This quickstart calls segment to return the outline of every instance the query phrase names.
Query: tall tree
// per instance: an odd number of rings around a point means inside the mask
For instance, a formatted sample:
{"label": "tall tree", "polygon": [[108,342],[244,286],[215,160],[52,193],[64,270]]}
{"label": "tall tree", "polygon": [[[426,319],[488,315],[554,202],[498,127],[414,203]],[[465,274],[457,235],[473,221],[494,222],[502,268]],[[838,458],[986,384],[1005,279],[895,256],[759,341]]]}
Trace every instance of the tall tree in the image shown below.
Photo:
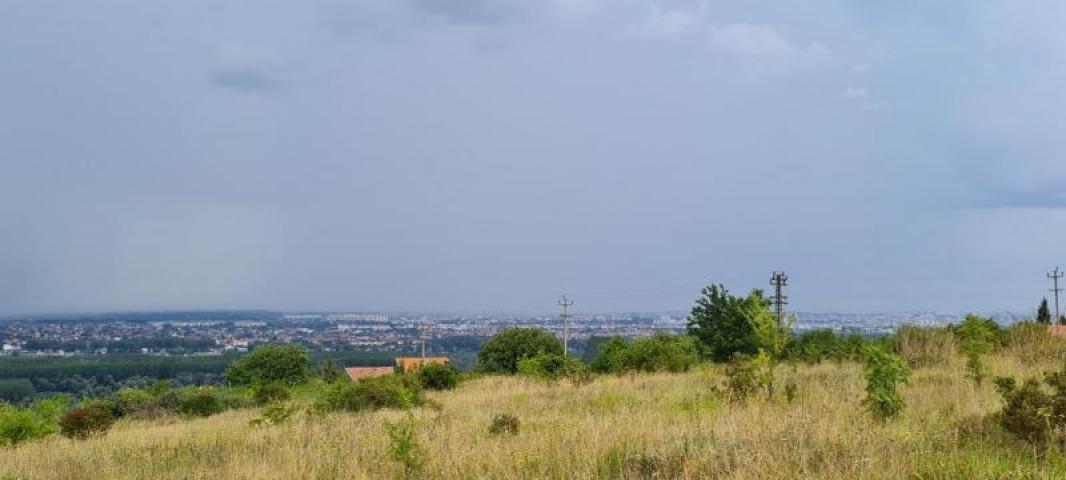
{"label": "tall tree", "polygon": [[1036,321],[1043,324],[1051,324],[1051,315],[1047,299],[1043,298],[1038,308],[1037,312]]}
{"label": "tall tree", "polygon": [[759,289],[754,289],[745,297],[733,296],[720,284],[705,287],[688,317],[688,332],[698,339],[705,355],[717,361],[726,361],[736,353],[754,354],[762,350],[768,355],[776,356],[783,352],[790,331],[789,326],[772,314],[770,302]]}

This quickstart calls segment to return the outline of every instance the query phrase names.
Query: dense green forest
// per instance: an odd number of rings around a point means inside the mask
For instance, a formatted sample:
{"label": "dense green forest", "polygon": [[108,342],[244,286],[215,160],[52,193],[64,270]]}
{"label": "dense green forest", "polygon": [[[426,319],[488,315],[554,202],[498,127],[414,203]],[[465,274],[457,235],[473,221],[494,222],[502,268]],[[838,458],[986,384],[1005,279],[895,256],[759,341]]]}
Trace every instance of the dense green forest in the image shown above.
{"label": "dense green forest", "polygon": [[[142,388],[162,379],[169,380],[174,386],[223,384],[225,368],[237,358],[237,353],[219,356],[95,355],[91,356],[47,357],[0,357],[0,400],[22,402],[56,393],[65,393],[77,397],[102,397],[126,387]],[[311,360],[317,365],[329,358],[336,364],[343,366],[391,365],[396,352],[322,352],[310,353]]]}

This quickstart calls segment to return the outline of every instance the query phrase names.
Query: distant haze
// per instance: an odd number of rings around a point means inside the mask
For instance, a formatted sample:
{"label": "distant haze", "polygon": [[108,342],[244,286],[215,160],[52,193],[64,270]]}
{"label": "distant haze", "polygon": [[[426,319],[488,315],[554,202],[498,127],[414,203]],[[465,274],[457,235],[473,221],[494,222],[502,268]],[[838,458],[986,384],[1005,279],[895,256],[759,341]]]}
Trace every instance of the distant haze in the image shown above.
{"label": "distant haze", "polygon": [[89,1],[9,1],[0,3],[0,313],[178,308],[236,308],[550,312],[558,295],[568,293],[578,311],[686,310],[702,286],[715,280],[736,291],[765,286],[774,268],[789,272],[792,307],[803,311],[1032,310],[1048,288],[1045,271],[1066,258],[1066,93],[1066,3],[1053,1],[955,2],[527,0]]}

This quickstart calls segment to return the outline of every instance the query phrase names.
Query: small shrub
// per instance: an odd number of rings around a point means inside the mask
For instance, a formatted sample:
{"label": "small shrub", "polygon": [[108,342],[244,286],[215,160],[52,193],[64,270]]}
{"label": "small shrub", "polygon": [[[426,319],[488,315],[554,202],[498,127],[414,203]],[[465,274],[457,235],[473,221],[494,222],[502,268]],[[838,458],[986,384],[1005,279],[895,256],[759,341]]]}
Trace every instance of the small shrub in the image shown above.
{"label": "small shrub", "polygon": [[110,429],[115,420],[110,409],[105,405],[98,403],[76,408],[69,411],[60,418],[59,423],[62,435],[74,439],[86,439],[93,436],[103,435]]}
{"label": "small shrub", "polygon": [[287,385],[279,381],[276,381],[260,385],[255,388],[253,396],[256,404],[261,405],[265,405],[274,402],[283,402],[291,399],[291,393]]}
{"label": "small shrub", "polygon": [[772,393],[772,365],[768,356],[764,352],[754,356],[740,353],[736,353],[726,367],[725,372],[727,377],[726,386],[733,401],[744,401],[763,388]]}
{"label": "small shrub", "polygon": [[415,437],[417,422],[413,416],[409,416],[403,420],[393,423],[385,421],[384,428],[390,440],[390,457],[404,467],[404,478],[413,478],[419,476],[425,463],[425,454]]}
{"label": "small shrub", "polygon": [[517,435],[520,428],[520,421],[516,416],[509,414],[498,414],[493,418],[489,428],[489,433],[495,435],[504,434]]}
{"label": "small shrub", "polygon": [[898,356],[877,348],[872,348],[867,352],[865,369],[867,382],[865,403],[876,419],[885,420],[896,416],[903,411],[905,404],[901,394],[897,390],[898,385],[908,383],[910,371],[903,359]]}
{"label": "small shrub", "polygon": [[554,381],[563,378],[575,378],[580,379],[586,376],[586,368],[580,361],[554,353],[543,353],[533,357],[521,360],[518,367],[518,374],[542,380]]}
{"label": "small shrub", "polygon": [[1004,400],[1004,406],[997,416],[998,421],[1001,426],[1017,438],[1034,446],[1046,446],[1055,428],[1053,413],[1053,398],[1041,386],[1039,381],[1034,378],[1027,379],[1019,387],[1013,377],[1000,377],[995,379],[996,388]]}
{"label": "small shrub", "polygon": [[152,395],[147,391],[141,389],[125,388],[113,394],[110,399],[111,410],[114,416],[119,418],[134,415],[140,413],[153,407],[156,402]]}
{"label": "small shrub", "polygon": [[787,402],[790,404],[794,402],[798,398],[799,389],[798,384],[793,380],[789,380],[786,384],[784,389]]}
{"label": "small shrub", "polygon": [[423,389],[432,390],[449,390],[454,388],[458,385],[459,375],[458,370],[449,365],[433,364],[429,364],[418,368],[415,374],[419,384]]}
{"label": "small shrub", "polygon": [[982,361],[980,354],[975,352],[970,352],[966,354],[967,360],[966,367],[967,375],[976,385],[981,386],[987,375],[987,367]]}
{"label": "small shrub", "polygon": [[421,390],[416,384],[402,377],[393,376],[361,380],[357,383],[342,379],[329,385],[316,400],[312,410],[321,413],[335,411],[347,411],[351,412],[367,410],[375,410],[384,408],[405,409],[421,405],[424,401]]}
{"label": "small shrub", "polygon": [[254,426],[275,425],[280,425],[288,421],[297,411],[296,407],[287,406],[279,402],[269,404],[264,407],[259,417],[251,420],[250,425]]}
{"label": "small shrub", "polygon": [[204,391],[193,395],[184,400],[178,408],[179,412],[188,416],[207,417],[222,412],[224,408],[223,404],[219,397],[212,392]]}

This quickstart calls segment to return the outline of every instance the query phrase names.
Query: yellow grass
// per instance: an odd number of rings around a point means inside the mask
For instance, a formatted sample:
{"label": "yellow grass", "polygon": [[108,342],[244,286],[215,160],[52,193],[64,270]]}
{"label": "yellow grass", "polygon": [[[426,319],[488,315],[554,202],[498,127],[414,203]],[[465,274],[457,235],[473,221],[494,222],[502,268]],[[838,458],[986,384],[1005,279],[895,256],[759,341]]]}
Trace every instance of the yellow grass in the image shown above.
{"label": "yellow grass", "polygon": [[[437,406],[415,410],[418,442],[424,452],[424,479],[519,478],[591,479],[596,478],[721,478],[750,479],[807,478],[848,479],[947,478],[1066,478],[1066,469],[1058,456],[1038,463],[1026,448],[994,435],[974,441],[960,436],[959,424],[999,409],[999,398],[988,383],[979,389],[965,379],[961,363],[918,369],[904,391],[909,406],[902,418],[883,424],[873,421],[861,405],[864,383],[859,364],[831,364],[778,368],[778,381],[793,379],[801,386],[796,401],[755,399],[744,404],[731,404],[713,390],[723,379],[718,369],[706,367],[692,373],[600,377],[589,385],[547,384],[515,378],[489,377],[463,383],[457,391],[430,394]],[[302,416],[279,427],[251,427],[248,423],[258,412],[246,409],[200,420],[122,421],[106,437],[77,442],[57,436],[0,451],[0,479],[279,479],[402,478],[404,470],[389,454],[389,440],[383,429],[384,422],[400,420],[407,414],[394,411],[334,415],[319,419]],[[519,435],[490,435],[487,428],[496,413],[515,414],[521,422]],[[1004,357],[989,359],[994,374],[1029,374],[1041,370]]]}

